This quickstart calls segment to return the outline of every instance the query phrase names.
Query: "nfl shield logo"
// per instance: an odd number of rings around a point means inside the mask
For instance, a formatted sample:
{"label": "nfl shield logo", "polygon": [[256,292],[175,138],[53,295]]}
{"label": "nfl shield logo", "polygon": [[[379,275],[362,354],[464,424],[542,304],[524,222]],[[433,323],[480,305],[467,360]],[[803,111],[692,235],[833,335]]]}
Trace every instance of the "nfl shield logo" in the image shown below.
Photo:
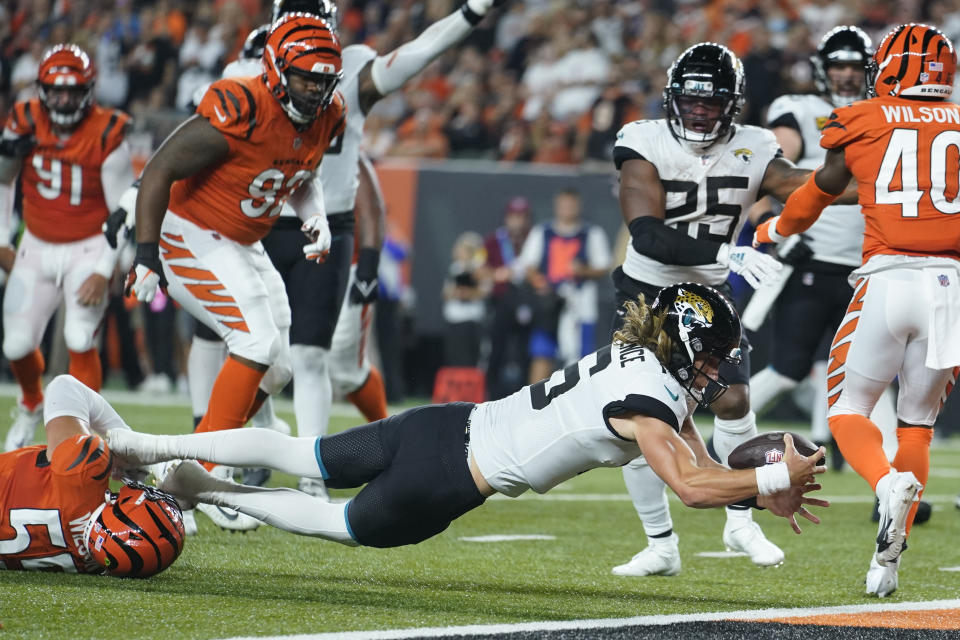
{"label": "nfl shield logo", "polygon": [[783,454],[780,450],[771,450],[766,452],[765,453],[765,464],[774,464],[779,462],[782,460]]}
{"label": "nfl shield logo", "polygon": [[948,276],[944,274],[940,274],[939,276],[938,274],[938,281],[941,287],[947,287],[951,284],[950,283]]}

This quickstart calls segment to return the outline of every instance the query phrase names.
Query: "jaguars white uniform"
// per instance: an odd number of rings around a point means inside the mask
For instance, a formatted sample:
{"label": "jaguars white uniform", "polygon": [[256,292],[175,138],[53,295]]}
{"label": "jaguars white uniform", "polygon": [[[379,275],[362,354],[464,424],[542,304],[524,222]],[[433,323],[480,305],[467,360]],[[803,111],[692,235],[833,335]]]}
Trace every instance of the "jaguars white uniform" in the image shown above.
{"label": "jaguars white uniform", "polygon": [[[359,185],[358,170],[359,154],[366,116],[360,108],[358,88],[360,71],[378,55],[374,50],[364,45],[350,45],[343,50],[343,78],[339,89],[345,98],[347,106],[346,126],[341,138],[328,148],[321,163],[321,175],[327,211],[353,211]],[[345,395],[358,389],[366,380],[370,370],[367,346],[372,315],[370,305],[353,304],[347,294],[343,300],[332,339],[330,374],[334,392],[339,395]],[[347,291],[351,289],[355,276],[355,265],[351,268]]]}
{"label": "jaguars white uniform", "polygon": [[660,419],[678,431],[688,413],[686,392],[664,368],[653,354],[642,347],[615,342],[554,373],[551,377],[500,400],[477,405],[470,419],[470,450],[484,478],[498,492],[514,497],[530,489],[540,494],[582,472],[600,466],[622,466],[642,455],[637,443],[623,438],[611,428],[609,419],[627,411]]}
{"label": "jaguars white uniform", "polygon": [[[694,238],[721,243],[734,243],[747,217],[748,208],[756,202],[760,186],[769,162],[780,155],[779,145],[770,130],[737,124],[725,138],[700,153],[677,141],[671,133],[665,119],[636,121],[626,125],[618,132],[615,147],[620,148],[620,154],[645,159],[656,167],[666,195],[664,224],[686,233]],[[640,254],[628,243],[622,271],[632,279],[660,287],[691,281],[715,286],[725,283],[729,274],[729,269],[717,263],[691,266],[669,265]]]}
{"label": "jaguars white uniform", "polygon": [[[833,205],[826,208],[818,220],[801,235],[813,251],[815,260],[854,267],[860,266],[864,224],[859,205]],[[817,95],[786,95],[778,98],[768,107],[767,120],[771,129],[780,126],[787,126],[796,130],[800,134],[802,141],[801,157],[795,162],[799,167],[815,169],[823,164],[827,152],[819,146],[820,132],[834,108],[830,102]]]}

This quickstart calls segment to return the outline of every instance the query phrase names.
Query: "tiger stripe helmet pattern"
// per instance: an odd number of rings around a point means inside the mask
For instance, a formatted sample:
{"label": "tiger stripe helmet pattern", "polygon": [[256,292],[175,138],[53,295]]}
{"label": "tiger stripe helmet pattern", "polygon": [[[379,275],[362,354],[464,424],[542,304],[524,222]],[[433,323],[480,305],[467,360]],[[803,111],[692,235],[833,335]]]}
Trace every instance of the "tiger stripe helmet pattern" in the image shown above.
{"label": "tiger stripe helmet pattern", "polygon": [[956,67],[956,55],[951,41],[936,28],[923,24],[909,23],[896,26],[881,41],[868,68],[868,85],[875,96],[927,97],[945,100],[952,94],[954,74]]}
{"label": "tiger stripe helmet pattern", "polygon": [[85,528],[84,539],[88,554],[104,569],[106,574],[118,577],[146,578],[162,571],[173,563],[180,554],[184,545],[185,533],[180,506],[172,496],[155,488],[134,482],[126,485],[116,494],[107,493],[105,502],[94,512]]}
{"label": "tiger stripe helmet pattern", "polygon": [[44,53],[38,68],[37,88],[40,101],[53,123],[63,126],[70,126],[80,122],[93,103],[93,88],[96,78],[96,67],[85,51],[73,44],[57,44]]}
{"label": "tiger stripe helmet pattern", "polygon": [[[330,103],[342,75],[341,48],[339,42],[326,21],[315,15],[304,13],[292,13],[284,16],[272,25],[263,53],[263,61],[266,72],[264,79],[273,96],[278,100],[289,117],[298,124],[305,124],[314,121]],[[317,92],[298,92],[291,87],[290,80],[291,75],[297,75],[316,85]]]}

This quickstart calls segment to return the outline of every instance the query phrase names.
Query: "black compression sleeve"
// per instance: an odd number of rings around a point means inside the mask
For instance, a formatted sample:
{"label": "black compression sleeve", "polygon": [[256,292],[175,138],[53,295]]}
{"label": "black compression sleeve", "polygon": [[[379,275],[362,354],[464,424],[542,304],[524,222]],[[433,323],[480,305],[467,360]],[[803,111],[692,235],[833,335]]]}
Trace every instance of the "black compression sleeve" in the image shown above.
{"label": "black compression sleeve", "polygon": [[632,240],[632,245],[637,252],[664,264],[687,266],[709,264],[715,263],[721,243],[696,239],[676,229],[666,226],[662,220],[649,216],[642,216],[631,221],[628,226]]}

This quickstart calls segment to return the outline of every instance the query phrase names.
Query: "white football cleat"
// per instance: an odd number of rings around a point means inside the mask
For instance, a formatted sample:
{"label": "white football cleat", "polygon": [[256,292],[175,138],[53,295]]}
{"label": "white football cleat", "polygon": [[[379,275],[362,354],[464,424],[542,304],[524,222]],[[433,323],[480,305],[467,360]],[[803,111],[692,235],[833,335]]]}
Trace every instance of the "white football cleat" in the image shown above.
{"label": "white football cleat", "polygon": [[319,478],[313,478],[301,477],[298,482],[298,489],[303,492],[314,497],[317,497],[329,501],[330,499],[327,489],[323,480]]}
{"label": "white football cleat", "polygon": [[121,459],[129,466],[142,466],[160,462],[164,459],[159,454],[157,445],[159,436],[138,432],[131,429],[114,428],[108,431],[106,437],[107,446],[114,455]]}
{"label": "white football cleat", "polygon": [[182,517],[185,533],[188,536],[196,535],[198,531],[198,527],[196,522],[194,509],[182,510]]}
{"label": "white football cleat", "polygon": [[681,562],[678,545],[679,537],[674,533],[668,537],[660,539],[648,538],[648,546],[636,555],[627,563],[615,567],[611,570],[614,575],[639,577],[653,575],[673,576],[679,573],[681,569]]}
{"label": "white football cleat", "polygon": [[216,466],[211,472],[207,472],[198,462],[190,460],[177,464],[168,471],[158,486],[162,490],[172,494],[179,500],[187,503],[196,502],[195,509],[208,517],[222,529],[230,531],[249,531],[258,528],[261,523],[257,519],[227,507],[199,502],[213,492],[231,492],[237,485],[231,480],[234,468],[222,465]]}
{"label": "white football cleat", "polygon": [[870,566],[865,578],[866,590],[867,595],[875,595],[882,598],[894,592],[898,587],[898,572],[900,561],[900,557],[884,565],[878,564],[875,553],[871,558]]}
{"label": "white football cleat", "polygon": [[768,540],[757,523],[752,520],[742,521],[734,521],[728,517],[724,529],[722,539],[728,551],[745,553],[753,563],[759,566],[776,566],[782,563],[785,557],[783,551],[776,545]]}
{"label": "white football cleat", "polygon": [[14,420],[5,438],[5,451],[11,451],[32,444],[34,440],[37,427],[41,424],[43,415],[43,403],[40,404],[32,410],[26,408],[19,400],[14,411]]}
{"label": "white football cleat", "polygon": [[906,523],[909,511],[913,503],[919,500],[919,492],[923,488],[912,472],[899,472],[890,480],[887,496],[881,497],[879,506],[880,518],[877,537],[876,560],[881,565],[896,561],[906,546]]}

